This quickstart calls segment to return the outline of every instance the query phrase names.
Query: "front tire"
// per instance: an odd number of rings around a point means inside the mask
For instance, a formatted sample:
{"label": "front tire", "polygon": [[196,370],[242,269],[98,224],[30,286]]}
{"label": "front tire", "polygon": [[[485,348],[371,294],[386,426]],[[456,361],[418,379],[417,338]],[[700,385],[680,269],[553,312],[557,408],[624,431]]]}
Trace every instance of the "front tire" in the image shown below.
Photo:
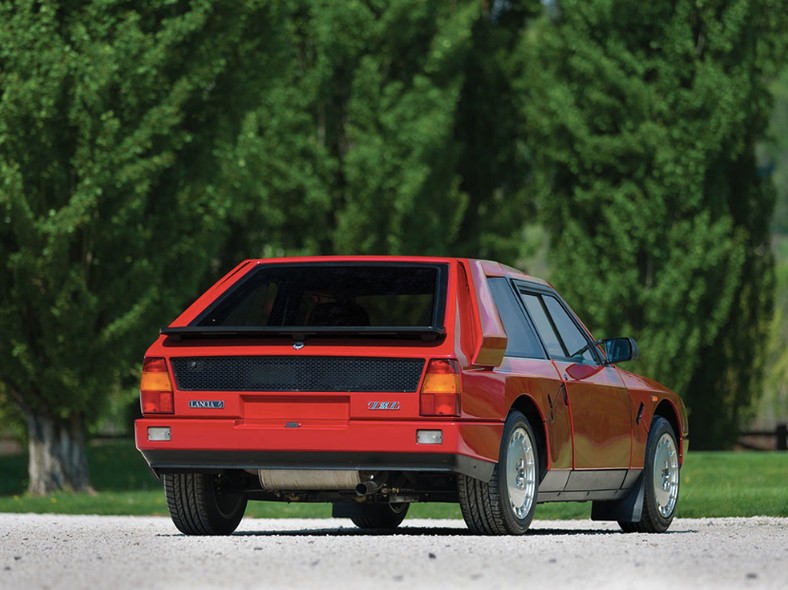
{"label": "front tire", "polygon": [[246,495],[226,491],[227,477],[221,474],[185,473],[187,474],[163,474],[162,478],[169,512],[172,520],[178,530],[187,535],[229,535],[237,528],[245,512],[247,501]]}
{"label": "front tire", "polygon": [[461,511],[468,527],[474,534],[495,535],[522,535],[529,529],[536,508],[539,477],[539,456],[533,429],[525,416],[518,411],[512,411],[505,422],[498,462],[488,483],[463,475],[458,475],[458,488]]}
{"label": "front tire", "polygon": [[357,505],[353,507],[353,513],[350,517],[353,523],[358,527],[365,530],[376,529],[395,529],[402,523],[409,509],[409,503],[380,503],[376,504],[367,504]]}
{"label": "front tire", "polygon": [[679,496],[680,478],[680,468],[678,460],[678,448],[676,436],[671,425],[665,418],[657,416],[652,423],[649,433],[646,449],[646,459],[642,476],[644,489],[643,504],[641,519],[636,522],[618,522],[624,532],[661,533],[666,531],[674,518]]}

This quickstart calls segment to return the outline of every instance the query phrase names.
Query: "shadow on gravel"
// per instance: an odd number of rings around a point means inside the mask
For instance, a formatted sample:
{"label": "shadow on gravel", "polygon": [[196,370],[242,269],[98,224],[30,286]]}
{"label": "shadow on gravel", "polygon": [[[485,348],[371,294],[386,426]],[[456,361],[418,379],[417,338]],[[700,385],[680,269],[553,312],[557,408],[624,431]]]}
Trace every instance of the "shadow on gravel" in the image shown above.
{"label": "shadow on gravel", "polygon": [[[237,531],[231,536],[244,537],[311,537],[315,536],[332,537],[399,536],[458,536],[469,537],[476,536],[466,529],[446,527],[405,527],[392,530],[385,529],[375,530],[362,530],[354,528],[337,528],[309,529],[278,531]],[[529,530],[524,537],[549,536],[580,536],[584,535],[605,536],[614,536],[626,534],[619,530],[599,529],[562,529],[543,528]],[[677,535],[698,532],[694,530],[683,530],[681,531],[668,531],[662,535]],[[185,536],[180,534],[160,534],[159,537],[174,537]]]}

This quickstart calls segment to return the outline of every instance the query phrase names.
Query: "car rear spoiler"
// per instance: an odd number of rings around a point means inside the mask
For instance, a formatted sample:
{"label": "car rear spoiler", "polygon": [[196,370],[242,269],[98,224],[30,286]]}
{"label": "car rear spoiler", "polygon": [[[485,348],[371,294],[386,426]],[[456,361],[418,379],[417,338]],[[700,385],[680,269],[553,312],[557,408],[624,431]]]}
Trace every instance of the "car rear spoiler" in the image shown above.
{"label": "car rear spoiler", "polygon": [[221,326],[187,326],[185,327],[168,327],[161,329],[161,334],[171,337],[177,340],[188,339],[264,338],[289,337],[296,341],[301,341],[311,338],[346,338],[351,337],[372,338],[409,339],[419,339],[425,341],[436,341],[446,337],[446,329],[442,327],[425,326],[407,327],[367,326],[362,327],[340,326],[314,326],[310,327],[288,326],[267,327],[251,326],[239,326],[235,327]]}

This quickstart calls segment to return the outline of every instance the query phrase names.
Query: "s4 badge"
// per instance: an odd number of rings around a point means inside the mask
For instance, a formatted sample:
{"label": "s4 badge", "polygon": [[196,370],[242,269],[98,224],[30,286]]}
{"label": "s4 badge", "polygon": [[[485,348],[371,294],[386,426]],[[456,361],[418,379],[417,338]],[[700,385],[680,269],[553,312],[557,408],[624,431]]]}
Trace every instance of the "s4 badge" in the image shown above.
{"label": "s4 badge", "polygon": [[392,411],[400,410],[400,402],[396,401],[371,401],[367,403],[368,410],[387,410]]}

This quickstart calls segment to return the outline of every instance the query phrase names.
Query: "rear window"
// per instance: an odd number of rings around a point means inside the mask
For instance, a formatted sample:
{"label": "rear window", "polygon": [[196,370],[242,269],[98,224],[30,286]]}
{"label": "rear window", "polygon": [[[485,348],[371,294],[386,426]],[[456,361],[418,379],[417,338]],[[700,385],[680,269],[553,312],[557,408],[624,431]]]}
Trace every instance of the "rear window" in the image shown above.
{"label": "rear window", "polygon": [[447,266],[420,264],[397,265],[387,264],[379,265],[338,263],[334,264],[290,264],[262,266],[252,271],[195,320],[192,326],[226,327],[443,327]]}

